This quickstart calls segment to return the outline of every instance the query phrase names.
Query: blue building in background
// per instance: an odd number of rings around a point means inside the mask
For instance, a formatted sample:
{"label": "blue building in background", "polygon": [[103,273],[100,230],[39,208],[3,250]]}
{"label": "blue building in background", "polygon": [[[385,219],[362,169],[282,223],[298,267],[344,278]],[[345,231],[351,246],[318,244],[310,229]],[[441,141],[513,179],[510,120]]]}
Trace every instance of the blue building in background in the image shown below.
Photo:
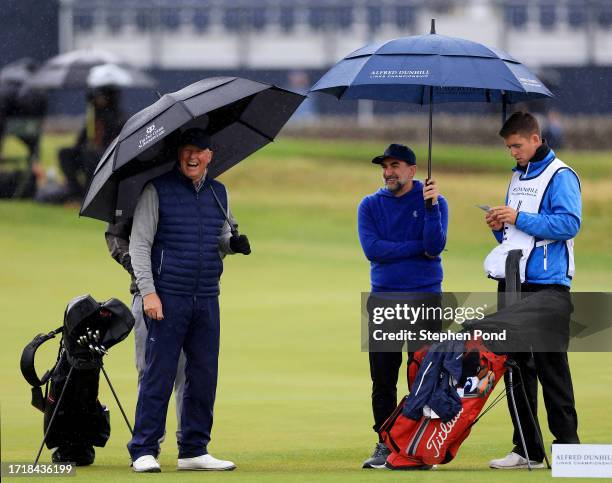
{"label": "blue building in background", "polygon": [[[611,113],[612,109],[607,92],[612,71],[612,0],[247,0],[4,0],[0,25],[1,65],[24,56],[42,60],[58,53],[81,48],[105,49],[122,56],[126,61],[150,71],[158,80],[160,92],[172,91],[203,77],[214,75],[242,75],[303,91],[336,61],[364,44],[390,38],[428,33],[430,18],[437,18],[438,33],[467,38],[506,50],[534,70],[558,96],[553,108],[566,113]],[[322,96],[314,99],[318,112],[355,112],[357,103],[340,103]],[[155,92],[142,91],[130,94],[131,111],[155,100]],[[375,112],[412,111],[412,106],[375,103]],[[66,100],[52,105],[55,112],[74,112],[80,105]],[[477,108],[444,106],[448,110]]]}
{"label": "blue building in background", "polygon": [[0,24],[0,67],[6,64],[24,57],[29,57],[39,62],[59,53],[59,37],[58,33],[60,0],[3,0],[1,5]]}

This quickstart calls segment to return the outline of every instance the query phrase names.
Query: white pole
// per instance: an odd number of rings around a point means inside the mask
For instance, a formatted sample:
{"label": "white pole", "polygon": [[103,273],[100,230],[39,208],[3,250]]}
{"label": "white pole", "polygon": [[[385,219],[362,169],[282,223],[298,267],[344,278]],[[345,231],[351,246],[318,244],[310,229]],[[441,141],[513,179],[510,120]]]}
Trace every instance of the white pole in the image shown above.
{"label": "white pole", "polygon": [[358,102],[358,116],[357,120],[360,127],[368,127],[373,124],[374,116],[374,104],[372,100],[360,99]]}
{"label": "white pole", "polygon": [[59,53],[64,53],[74,49],[73,7],[74,0],[61,0],[60,3],[58,27],[58,41]]}

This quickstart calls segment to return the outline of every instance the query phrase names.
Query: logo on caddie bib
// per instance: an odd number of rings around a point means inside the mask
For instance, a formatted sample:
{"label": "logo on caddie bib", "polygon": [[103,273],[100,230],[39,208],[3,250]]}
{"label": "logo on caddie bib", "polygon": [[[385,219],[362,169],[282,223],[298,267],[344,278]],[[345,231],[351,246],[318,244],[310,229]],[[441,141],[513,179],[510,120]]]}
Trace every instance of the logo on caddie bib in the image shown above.
{"label": "logo on caddie bib", "polygon": [[536,187],[516,186],[512,188],[512,195],[527,196],[535,197],[538,196],[538,191],[540,190]]}

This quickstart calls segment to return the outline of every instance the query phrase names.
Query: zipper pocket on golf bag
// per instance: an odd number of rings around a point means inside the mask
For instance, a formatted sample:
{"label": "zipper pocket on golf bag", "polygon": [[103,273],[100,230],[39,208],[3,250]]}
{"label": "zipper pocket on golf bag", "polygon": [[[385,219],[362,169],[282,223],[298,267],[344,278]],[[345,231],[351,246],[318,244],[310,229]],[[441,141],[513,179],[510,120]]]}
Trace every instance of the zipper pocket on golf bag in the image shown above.
{"label": "zipper pocket on golf bag", "polygon": [[417,449],[423,435],[428,425],[431,420],[429,417],[425,417],[422,422],[420,426],[416,432],[412,440],[409,444],[406,449],[406,456],[416,456]]}
{"label": "zipper pocket on golf bag", "polygon": [[408,387],[409,393],[412,389],[412,386],[415,378],[421,365],[422,358],[424,358],[423,353],[418,352],[416,353],[410,353],[407,366],[407,375]]}
{"label": "zipper pocket on golf bag", "polygon": [[397,419],[402,412],[407,395],[402,398],[402,399],[396,408],[379,429],[379,433],[386,432],[388,437],[389,441],[393,447],[396,452],[400,452],[399,446],[394,440],[390,433],[389,429],[394,425]]}

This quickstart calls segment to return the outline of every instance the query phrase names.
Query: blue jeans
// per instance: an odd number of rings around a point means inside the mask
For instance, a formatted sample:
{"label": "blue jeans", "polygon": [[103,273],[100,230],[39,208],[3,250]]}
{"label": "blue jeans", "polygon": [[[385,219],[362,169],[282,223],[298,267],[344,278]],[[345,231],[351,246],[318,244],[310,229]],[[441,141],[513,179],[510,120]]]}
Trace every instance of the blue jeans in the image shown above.
{"label": "blue jeans", "polygon": [[203,297],[181,296],[158,293],[161,300],[164,319],[159,321],[147,317],[148,337],[146,342],[145,367],[140,382],[133,439],[127,445],[133,461],[144,455],[158,455],[158,442],[164,434],[168,404],[174,384],[181,348],[186,357],[185,372],[186,377],[181,418],[181,439],[178,443],[179,449],[179,458],[189,458],[206,454],[211,432],[217,381],[219,344],[219,310],[218,297]]}

